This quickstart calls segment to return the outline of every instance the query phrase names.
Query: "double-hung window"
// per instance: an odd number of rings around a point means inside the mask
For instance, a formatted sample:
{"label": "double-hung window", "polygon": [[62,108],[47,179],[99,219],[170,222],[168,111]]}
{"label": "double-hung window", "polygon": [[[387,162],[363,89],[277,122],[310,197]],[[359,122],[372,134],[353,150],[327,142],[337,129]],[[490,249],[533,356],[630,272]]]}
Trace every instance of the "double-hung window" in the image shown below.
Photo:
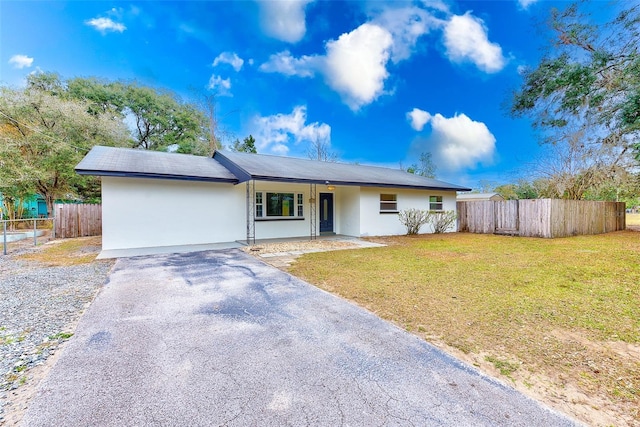
{"label": "double-hung window", "polygon": [[263,191],[255,192],[255,213],[256,219],[265,218],[303,218],[304,214],[304,205],[303,207],[304,195],[301,193],[284,193]]}
{"label": "double-hung window", "polygon": [[442,211],[443,209],[443,197],[441,196],[430,196],[429,199],[429,210],[434,211]]}
{"label": "double-hung window", "polygon": [[397,206],[397,194],[380,194],[380,213],[398,213]]}

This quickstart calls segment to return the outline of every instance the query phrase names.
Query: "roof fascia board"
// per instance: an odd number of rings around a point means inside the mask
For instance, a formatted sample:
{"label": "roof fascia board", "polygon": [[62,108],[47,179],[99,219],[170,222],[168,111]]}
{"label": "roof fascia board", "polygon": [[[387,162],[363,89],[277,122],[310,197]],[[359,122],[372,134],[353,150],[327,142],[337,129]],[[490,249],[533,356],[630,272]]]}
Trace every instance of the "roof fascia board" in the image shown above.
{"label": "roof fascia board", "polygon": [[206,178],[194,176],[153,174],[151,173],[127,172],[101,171],[95,170],[75,169],[76,173],[80,175],[106,176],[113,177],[140,178],[175,180],[209,182],[215,182],[237,184],[238,180],[237,179],[215,178]]}
{"label": "roof fascia board", "polygon": [[396,188],[423,190],[456,191],[469,191],[471,190],[463,187],[422,186],[416,185],[386,184],[380,183],[370,183],[329,180],[319,180],[288,178],[281,178],[269,176],[253,176],[252,179],[259,181],[279,182],[305,184],[318,184],[323,185],[328,183],[332,185],[354,186],[365,187]]}

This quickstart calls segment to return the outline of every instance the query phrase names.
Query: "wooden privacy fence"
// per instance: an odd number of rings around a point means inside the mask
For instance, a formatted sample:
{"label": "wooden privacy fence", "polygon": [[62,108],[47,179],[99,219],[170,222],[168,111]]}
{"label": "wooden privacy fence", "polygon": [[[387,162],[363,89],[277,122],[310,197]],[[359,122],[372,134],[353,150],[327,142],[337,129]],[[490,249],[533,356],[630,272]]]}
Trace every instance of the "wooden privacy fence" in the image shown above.
{"label": "wooden privacy fence", "polygon": [[625,216],[625,203],[619,202],[584,201],[553,199],[532,199],[530,200],[483,201],[457,202],[458,231],[489,234],[505,234],[532,237],[540,237],[551,238],[598,234],[626,229]]}
{"label": "wooden privacy fence", "polygon": [[102,212],[101,205],[97,204],[54,204],[54,229],[56,238],[69,238],[102,235]]}

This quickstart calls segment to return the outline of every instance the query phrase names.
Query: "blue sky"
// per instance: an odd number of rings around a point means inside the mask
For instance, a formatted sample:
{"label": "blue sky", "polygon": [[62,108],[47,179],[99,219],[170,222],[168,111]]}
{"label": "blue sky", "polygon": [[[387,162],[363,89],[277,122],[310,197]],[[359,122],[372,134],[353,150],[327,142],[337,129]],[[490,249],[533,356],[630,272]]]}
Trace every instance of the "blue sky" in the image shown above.
{"label": "blue sky", "polygon": [[124,79],[173,90],[187,100],[199,93],[216,93],[218,118],[230,140],[254,135],[259,153],[306,157],[309,141],[316,139],[330,145],[341,161],[397,167],[414,163],[422,152],[433,153],[438,178],[477,188],[482,180],[503,183],[515,181],[540,151],[528,121],[508,118],[504,106],[510,92],[520,84],[519,69],[537,64],[549,36],[537,25],[554,6],[564,7],[569,3],[528,0],[476,1],[429,0],[421,1],[325,1],[321,0],[215,1],[0,1],[0,85],[21,86],[28,72],[55,71],[65,78],[96,76],[111,80]]}

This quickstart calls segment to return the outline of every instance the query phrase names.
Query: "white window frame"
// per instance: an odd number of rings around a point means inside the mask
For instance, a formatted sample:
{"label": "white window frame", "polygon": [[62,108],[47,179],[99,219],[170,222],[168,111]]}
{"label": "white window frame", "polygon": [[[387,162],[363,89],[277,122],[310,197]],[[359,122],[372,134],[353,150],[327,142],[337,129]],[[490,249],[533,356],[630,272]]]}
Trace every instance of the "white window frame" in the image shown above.
{"label": "white window frame", "polygon": [[[255,220],[263,220],[304,219],[304,193],[301,193],[293,191],[281,191],[261,190],[255,192]],[[292,205],[293,215],[285,216],[271,216],[267,215],[267,194],[293,194],[293,207]]]}
{"label": "white window frame", "polygon": [[379,213],[398,213],[397,202],[398,195],[393,193],[380,193],[379,202],[380,202],[379,207]]}
{"label": "white window frame", "polygon": [[[431,195],[433,196],[429,196],[429,210],[432,211],[443,211],[444,205],[444,201],[443,196]],[[436,199],[433,202],[432,199]],[[438,207],[439,204],[439,209]]]}

